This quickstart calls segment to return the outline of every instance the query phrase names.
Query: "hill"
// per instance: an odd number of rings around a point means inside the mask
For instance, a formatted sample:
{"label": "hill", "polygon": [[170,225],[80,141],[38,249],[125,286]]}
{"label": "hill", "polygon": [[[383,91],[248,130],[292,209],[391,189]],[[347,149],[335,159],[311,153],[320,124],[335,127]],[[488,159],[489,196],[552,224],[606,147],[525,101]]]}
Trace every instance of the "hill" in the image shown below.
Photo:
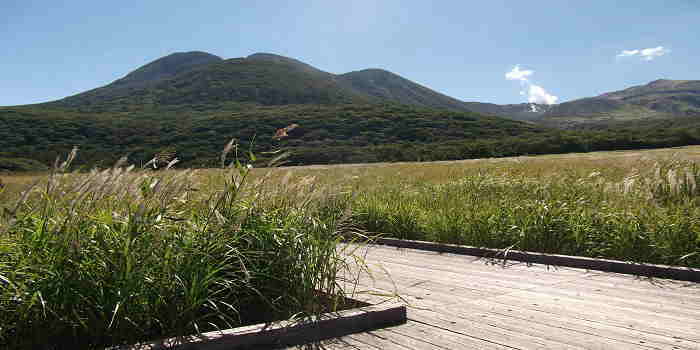
{"label": "hill", "polygon": [[[253,150],[258,153],[284,148],[293,152],[290,164],[462,159],[466,158],[676,146],[700,143],[694,108],[694,82],[661,82],[594,97],[553,105],[523,104],[503,105],[461,102],[384,70],[372,69],[336,75],[291,58],[267,53],[258,53],[243,58],[225,59],[203,52],[175,53],[144,65],[111,84],[53,102],[28,106],[0,107],[0,158],[14,169],[26,168],[28,158],[48,165],[75,146],[81,147],[79,163],[106,166],[125,154],[135,163],[144,163],[160,151],[174,153],[185,166],[216,166],[221,147],[233,137],[244,143],[254,140]],[[291,124],[299,124],[287,140],[276,140],[271,137],[276,130]],[[685,112],[684,118],[673,117],[660,104],[668,100],[678,102],[672,110]],[[583,125],[596,130],[581,132],[557,131],[537,124],[562,128],[579,128]],[[528,121],[522,122],[484,114],[500,115]],[[633,126],[624,122],[630,120],[639,121]]]}
{"label": "hill", "polygon": [[205,52],[193,51],[176,53],[160,58],[141,67],[121,78],[107,85],[56,101],[47,104],[52,106],[73,107],[82,107],[101,104],[111,101],[118,101],[126,99],[130,96],[137,94],[145,89],[152,87],[179,74],[189,72],[199,67],[223,61],[220,57]]}
{"label": "hill", "polygon": [[525,121],[530,121],[535,120],[543,115],[551,106],[532,103],[508,104],[502,105],[490,103],[474,102],[464,102],[464,104],[468,110],[479,113],[489,115],[501,116],[509,119]]}
{"label": "hill", "polygon": [[[181,55],[170,55],[139,68],[125,77],[106,86],[57,101],[46,104],[47,106],[74,107],[99,111],[132,109],[131,107],[175,105],[208,105],[217,106],[222,103],[231,102],[251,102],[266,105],[305,104],[329,104],[367,102],[369,99],[345,88],[331,74],[323,72],[293,59],[269,54],[255,54],[245,58],[217,59],[213,55],[197,53],[186,53]],[[167,70],[159,69],[165,66],[171,68]],[[163,62],[172,63],[166,66]]]}
{"label": "hill", "polygon": [[595,97],[580,99],[552,106],[545,112],[533,120],[543,125],[563,128],[592,127],[598,127],[606,125],[617,125],[621,122],[637,123],[644,120],[655,120],[692,117],[700,117],[700,81],[690,81],[656,80],[648,84],[603,94]]}
{"label": "hill", "polygon": [[636,123],[647,120],[651,121],[657,120],[700,116],[700,81],[680,80],[662,80],[653,81],[648,84],[603,94],[599,96],[584,98],[552,105],[544,105],[528,103],[503,105],[475,102],[464,102],[468,110],[484,114],[500,116],[515,120],[530,121],[545,126],[562,129],[583,128],[617,127],[622,123]]}
{"label": "hill", "polygon": [[388,71],[377,69],[369,69],[337,75],[323,71],[296,59],[269,53],[256,53],[242,58],[222,59],[217,56],[202,52],[186,52],[173,54],[156,60],[137,69],[111,84],[46,104],[50,107],[68,107],[94,111],[117,111],[130,110],[135,106],[198,105],[202,108],[211,108],[227,102],[248,102],[267,105],[304,104],[377,103],[383,102],[400,103],[423,107],[442,108],[458,111],[472,111],[463,102],[432,90]]}
{"label": "hill", "polygon": [[[47,164],[76,145],[81,148],[81,161],[90,164],[106,164],[127,153],[135,162],[147,162],[156,152],[173,149],[184,166],[214,166],[221,147],[232,137],[246,142],[255,139],[255,152],[266,152],[281,146],[293,151],[292,164],[432,159],[449,156],[430,145],[468,140],[476,142],[544,132],[542,128],[497,117],[485,116],[462,110],[460,102],[389,72],[375,69],[337,75],[325,72],[295,59],[268,53],[258,53],[242,58],[224,59],[202,52],[189,52],[170,55],[144,65],[111,84],[56,101],[37,105],[0,108],[0,156],[7,158],[32,158]],[[290,124],[299,124],[289,139],[278,142],[271,138],[275,131]],[[491,148],[480,148],[469,154],[492,155]],[[450,157],[460,157],[454,152]]]}
{"label": "hill", "polygon": [[624,90],[604,94],[598,97],[604,99],[642,106],[655,111],[670,113],[677,115],[695,116],[700,114],[700,81],[684,80],[669,80],[661,79],[652,82],[646,85],[632,87]]}
{"label": "hill", "polygon": [[257,53],[242,58],[224,59],[208,53],[195,51],[169,55],[149,63],[108,85],[46,104],[51,107],[69,107],[93,112],[138,110],[144,107],[183,106],[190,108],[214,110],[229,102],[246,102],[270,106],[293,104],[398,103],[424,107],[473,112],[539,124],[562,129],[599,127],[624,122],[635,123],[642,120],[653,120],[700,115],[700,81],[658,80],[645,85],[553,105],[526,103],[502,105],[478,102],[464,102],[435,91],[386,70],[368,69],[336,75],[321,70],[298,60],[270,53]]}
{"label": "hill", "polygon": [[347,87],[360,93],[381,99],[406,104],[427,107],[440,108],[463,111],[469,110],[463,102],[432,90],[386,70],[376,69],[367,69],[348,73],[338,76],[339,80]]}
{"label": "hill", "polygon": [[[501,118],[482,116],[475,113],[433,109],[397,104],[354,104],[320,105],[305,104],[274,106],[267,106],[245,103],[228,103],[215,110],[199,110],[188,108],[145,108],[141,110],[95,112],[64,108],[48,108],[44,106],[27,106],[0,108],[0,158],[31,158],[50,165],[57,156],[67,154],[74,145],[82,148],[78,163],[107,165],[126,154],[134,163],[144,163],[160,151],[173,149],[184,166],[216,166],[221,149],[232,137],[245,144],[255,139],[254,152],[261,153],[282,147],[293,152],[292,164],[333,163],[428,159],[447,156],[436,149],[430,150],[431,145],[447,142],[473,142],[547,132],[542,128]],[[276,130],[291,124],[299,124],[286,139],[276,140],[272,138]],[[420,152],[412,153],[415,149],[424,147]]]}

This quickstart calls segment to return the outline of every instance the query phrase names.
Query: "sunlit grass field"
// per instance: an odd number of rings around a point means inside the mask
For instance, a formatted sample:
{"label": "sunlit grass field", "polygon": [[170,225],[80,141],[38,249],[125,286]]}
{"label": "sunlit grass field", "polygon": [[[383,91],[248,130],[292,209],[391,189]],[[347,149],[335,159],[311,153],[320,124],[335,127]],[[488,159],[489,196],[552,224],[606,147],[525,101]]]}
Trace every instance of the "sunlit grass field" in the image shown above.
{"label": "sunlit grass field", "polygon": [[630,261],[700,267],[700,189],[696,186],[700,180],[700,146],[671,149],[524,157],[445,162],[318,166],[275,169],[274,173],[283,184],[299,178],[310,178],[328,191],[348,195],[354,224],[370,233],[394,237],[487,247],[608,258]]}
{"label": "sunlit grass field", "polygon": [[[422,163],[388,163],[295,167],[249,168],[244,164],[225,169],[151,171],[120,166],[96,172],[0,175],[4,185],[0,198],[4,212],[0,224],[0,343],[26,347],[88,337],[90,346],[128,343],[162,336],[181,335],[268,319],[315,313],[327,308],[327,295],[342,295],[336,281],[347,278],[344,253],[336,249],[337,243],[355,233],[488,247],[606,258],[700,268],[700,147]],[[45,337],[26,342],[34,332]]]}
{"label": "sunlit grass field", "polygon": [[338,249],[337,243],[348,238],[350,230],[344,228],[349,217],[347,203],[332,195],[317,192],[310,181],[300,180],[284,188],[267,186],[263,177],[254,178],[246,164],[238,164],[204,175],[192,170],[143,170],[120,163],[109,169],[70,173],[69,164],[73,154],[50,174],[4,176],[0,201],[0,349],[91,349],[194,334],[261,322],[310,316],[347,307],[346,292],[340,286],[352,285],[359,268],[345,258],[353,252]]}

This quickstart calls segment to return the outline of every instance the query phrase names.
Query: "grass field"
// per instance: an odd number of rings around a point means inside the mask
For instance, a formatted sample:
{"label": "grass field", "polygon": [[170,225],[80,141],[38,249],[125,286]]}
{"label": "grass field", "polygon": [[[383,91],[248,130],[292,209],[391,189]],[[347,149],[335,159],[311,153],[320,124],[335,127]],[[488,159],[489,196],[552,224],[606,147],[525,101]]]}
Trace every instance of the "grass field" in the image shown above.
{"label": "grass field", "polygon": [[284,178],[313,177],[318,184],[350,196],[354,224],[371,233],[379,233],[394,237],[498,248],[509,248],[532,251],[618,259],[630,261],[700,267],[700,189],[696,186],[700,180],[700,146],[670,149],[576,154],[441,162],[319,166],[275,169],[275,174]]}
{"label": "grass field", "polygon": [[195,171],[183,170],[145,171],[122,166],[86,173],[67,173],[68,162],[52,174],[2,176],[5,186],[0,195],[0,349],[90,349],[186,335],[266,321],[309,316],[346,307],[345,293],[339,286],[354,279],[345,256],[353,252],[337,250],[337,243],[348,235],[343,222],[348,217],[345,203],[312,191],[308,182],[299,181],[294,184],[298,190],[294,195],[273,190],[251,176],[251,170],[242,165],[209,173],[204,179]]}
{"label": "grass field", "polygon": [[401,238],[645,262],[700,267],[700,146],[674,149],[420,163],[390,163],[248,169],[245,165],[228,169],[145,171],[119,167],[91,173],[0,175],[5,186],[0,196],[4,212],[0,226],[0,343],[24,348],[74,339],[89,339],[88,347],[127,343],[163,336],[180,335],[268,319],[315,313],[328,308],[327,296],[340,295],[336,283],[346,270],[335,244],[350,232],[361,231]]}

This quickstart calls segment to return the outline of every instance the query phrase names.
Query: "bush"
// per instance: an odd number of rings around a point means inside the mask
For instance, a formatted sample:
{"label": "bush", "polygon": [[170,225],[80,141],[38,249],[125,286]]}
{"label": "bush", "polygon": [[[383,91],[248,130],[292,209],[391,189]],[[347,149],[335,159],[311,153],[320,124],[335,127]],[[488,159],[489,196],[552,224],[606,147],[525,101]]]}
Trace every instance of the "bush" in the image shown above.
{"label": "bush", "polygon": [[8,158],[0,157],[0,172],[14,172],[37,171],[47,171],[48,167],[42,163],[38,161],[32,159],[20,158]]}

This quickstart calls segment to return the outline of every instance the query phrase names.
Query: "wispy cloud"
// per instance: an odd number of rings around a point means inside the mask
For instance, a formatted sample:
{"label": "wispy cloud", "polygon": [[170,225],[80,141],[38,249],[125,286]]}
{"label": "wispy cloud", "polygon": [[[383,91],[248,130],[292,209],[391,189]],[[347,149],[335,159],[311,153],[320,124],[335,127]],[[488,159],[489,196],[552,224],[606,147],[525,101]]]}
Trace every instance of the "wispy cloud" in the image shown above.
{"label": "wispy cloud", "polygon": [[617,58],[632,57],[636,56],[641,58],[646,61],[651,61],[656,58],[668,54],[672,50],[662,47],[664,46],[657,46],[659,47],[641,49],[623,50],[616,56]]}
{"label": "wispy cloud", "polygon": [[520,81],[521,85],[523,88],[520,93],[522,95],[527,95],[529,103],[544,104],[555,104],[558,99],[558,97],[548,93],[543,87],[532,83],[529,79],[535,72],[531,70],[521,70],[519,65],[517,65],[504,75],[507,80]]}
{"label": "wispy cloud", "polygon": [[534,73],[532,70],[522,70],[521,72],[519,65],[516,65],[511,71],[505,74],[506,79],[509,80],[517,80],[526,82],[528,77]]}

